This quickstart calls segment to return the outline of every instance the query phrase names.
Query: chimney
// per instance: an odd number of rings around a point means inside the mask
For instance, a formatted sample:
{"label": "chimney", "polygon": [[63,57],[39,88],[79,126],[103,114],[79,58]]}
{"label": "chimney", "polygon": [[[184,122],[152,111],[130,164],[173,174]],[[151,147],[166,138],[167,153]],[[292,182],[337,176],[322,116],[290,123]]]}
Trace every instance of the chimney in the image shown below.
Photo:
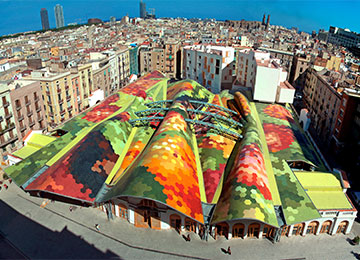
{"label": "chimney", "polygon": [[266,14],[263,15],[262,25],[265,25]]}

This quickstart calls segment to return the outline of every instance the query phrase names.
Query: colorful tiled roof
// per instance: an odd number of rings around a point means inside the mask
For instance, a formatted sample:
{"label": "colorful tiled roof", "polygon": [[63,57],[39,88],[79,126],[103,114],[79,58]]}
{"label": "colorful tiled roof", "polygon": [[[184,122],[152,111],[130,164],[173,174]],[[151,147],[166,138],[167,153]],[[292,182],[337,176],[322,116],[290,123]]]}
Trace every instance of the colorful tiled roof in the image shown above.
{"label": "colorful tiled roof", "polygon": [[294,133],[300,131],[293,118],[291,113],[287,109],[280,105],[266,104],[257,103],[256,108],[263,127],[271,160],[273,171],[274,172],[282,204],[282,208],[287,225],[301,222],[320,217],[319,213],[292,171],[287,162],[292,161],[304,161],[314,166],[314,162],[319,162],[316,152],[305,149],[300,144]]}
{"label": "colorful tiled roof", "polygon": [[[273,226],[279,226],[275,206],[281,206],[285,217],[286,224],[292,224],[315,218],[320,216],[314,204],[324,205],[320,194],[307,194],[287,162],[302,161],[322,169],[322,162],[288,110],[282,106],[250,103],[242,94],[236,92],[234,96],[225,91],[216,96],[194,81],[186,80],[167,85],[167,80],[160,72],[153,72],[143,77],[111,96],[95,107],[77,116],[66,123],[59,129],[68,132],[32,154],[19,163],[4,170],[16,183],[27,191],[42,191],[86,202],[90,204],[106,202],[112,198],[129,196],[150,199],[164,204],[199,222],[204,224],[203,203],[216,204],[211,220],[213,224],[224,221],[251,219],[263,222]],[[158,120],[141,127],[132,124],[132,119],[145,120],[141,114],[151,106],[164,100]],[[212,131],[211,126],[242,134],[244,139],[238,141],[219,134],[221,131]],[[217,120],[215,115],[243,123],[243,127]],[[196,121],[206,122],[206,124],[196,124]],[[238,112],[227,111],[225,107]]]}
{"label": "colorful tiled roof", "polygon": [[202,223],[204,222],[201,203],[199,186],[195,156],[193,152],[192,133],[185,121],[188,116],[185,107],[179,102],[174,102],[169,111],[145,149],[132,165],[126,172],[119,182],[110,190],[104,198],[104,201],[116,196],[133,196],[150,198],[163,203],[185,214]]}
{"label": "colorful tiled roof", "polygon": [[233,165],[229,173],[225,178],[223,188],[212,219],[212,223],[227,221],[245,218],[257,220],[273,226],[278,226],[278,224],[268,180],[268,177],[262,152],[262,146],[256,122],[252,115],[251,110],[245,97],[239,93],[236,96],[237,103],[241,106],[240,110],[243,116],[246,118],[247,124],[244,131],[244,136],[237,148],[237,153],[233,161]]}

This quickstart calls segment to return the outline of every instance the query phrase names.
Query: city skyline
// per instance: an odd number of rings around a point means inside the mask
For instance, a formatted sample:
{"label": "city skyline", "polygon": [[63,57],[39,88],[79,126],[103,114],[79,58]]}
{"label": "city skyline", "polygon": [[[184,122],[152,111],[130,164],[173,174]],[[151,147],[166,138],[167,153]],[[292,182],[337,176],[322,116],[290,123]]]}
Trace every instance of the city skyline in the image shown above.
{"label": "city skyline", "polygon": [[[320,29],[328,30],[329,26],[334,26],[344,28],[349,28],[351,31],[360,32],[360,26],[356,21],[356,12],[360,7],[360,2],[356,1],[331,1],[332,5],[325,5],[325,2],[321,0],[317,1],[251,1],[245,0],[235,3],[229,0],[220,2],[215,0],[205,2],[205,1],[173,3],[168,3],[165,6],[163,1],[149,0],[145,3],[155,8],[158,17],[211,18],[219,20],[252,20],[261,21],[263,13],[271,14],[271,24],[289,27],[297,27],[303,31],[310,32],[313,30],[317,31]],[[44,1],[40,0],[35,2],[15,0],[16,1],[1,1],[1,7],[0,14],[9,19],[1,21],[0,31],[0,35],[4,35],[22,32],[42,30],[39,22],[38,13],[41,8],[52,9],[59,1]],[[88,18],[99,18],[103,20],[108,20],[111,15],[120,18],[128,13],[130,17],[139,17],[139,0],[118,2],[112,1],[103,1],[100,3],[92,0],[85,10],[83,1],[67,1],[61,3],[66,13],[67,21],[64,25],[75,22],[80,23],[85,23]],[[55,28],[55,16],[51,11],[49,14],[50,28]],[[181,11],[186,4],[191,4],[192,7],[185,12]],[[330,16],[329,13],[343,13],[346,11],[347,15]],[[17,4],[21,1],[21,5]],[[219,10],[219,6],[223,7]]]}

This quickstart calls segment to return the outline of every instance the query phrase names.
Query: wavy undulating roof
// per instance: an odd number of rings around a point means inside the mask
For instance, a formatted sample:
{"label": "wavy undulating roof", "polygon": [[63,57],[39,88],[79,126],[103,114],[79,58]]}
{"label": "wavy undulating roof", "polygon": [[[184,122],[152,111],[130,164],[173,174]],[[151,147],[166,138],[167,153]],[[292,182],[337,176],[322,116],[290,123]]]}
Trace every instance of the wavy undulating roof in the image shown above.
{"label": "wavy undulating roof", "polygon": [[319,213],[286,161],[303,161],[312,164],[318,160],[314,155],[316,151],[309,152],[302,146],[298,142],[293,131],[300,131],[291,114],[287,109],[280,105],[264,104],[257,103],[256,106],[264,130],[269,151],[272,165],[281,199],[284,216],[288,225],[301,222],[320,217]]}
{"label": "wavy undulating roof", "polygon": [[[239,93],[232,95],[225,91],[216,96],[194,81],[186,80],[167,85],[167,80],[160,72],[153,72],[143,77],[111,96],[95,107],[77,116],[59,128],[68,132],[32,154],[19,163],[4,170],[16,183],[27,191],[42,191],[86,202],[90,204],[106,202],[115,197],[134,197],[151,199],[164,204],[199,222],[204,224],[203,203],[217,204],[210,223],[214,224],[224,221],[247,219],[257,220],[273,226],[279,226],[274,206],[282,206],[286,223],[291,224],[319,217],[319,213],[292,171],[286,162],[299,160],[322,167],[321,161],[304,136],[289,111],[281,106],[249,103],[245,97]],[[170,100],[161,104],[161,113],[165,117],[158,123],[136,128],[128,120],[139,118],[135,112],[145,110],[160,103],[149,105],[148,102]],[[243,135],[243,139],[237,142],[220,133],[226,127],[228,132],[236,132]],[[243,127],[233,122],[227,118],[243,123]],[[238,114],[230,112],[223,108],[228,108],[238,112]]]}
{"label": "wavy undulating roof", "polygon": [[151,140],[145,149],[130,168],[126,171],[121,179],[107,194],[103,199],[106,200],[118,196],[132,196],[149,198],[163,203],[204,224],[197,171],[195,155],[193,151],[192,133],[185,121],[188,116],[185,107],[179,102],[174,102]]}
{"label": "wavy undulating roof", "polygon": [[146,92],[151,92],[151,88],[166,89],[167,79],[156,71],[122,89],[120,92],[109,97],[97,106],[77,116],[65,124],[61,129],[69,132],[54,141],[17,164],[5,170],[17,184],[28,190],[42,190],[87,201],[94,201],[97,193],[108,175],[112,170],[124,147],[131,129],[130,124],[123,122],[134,116],[134,111],[146,108],[144,102],[152,101],[148,97]]}
{"label": "wavy undulating roof", "polygon": [[[235,141],[215,133],[208,131],[200,131],[196,134],[199,151],[199,155],[201,163],[206,195],[206,203],[217,203],[218,196],[215,197],[215,194],[219,188],[218,194],[221,192],[222,185],[220,185],[227,162],[235,144]],[[227,97],[223,97],[222,99],[220,95],[215,95],[213,99],[212,103],[223,107],[223,102],[226,103],[228,99]],[[205,112],[211,112],[211,108],[207,108]]]}
{"label": "wavy undulating roof", "polygon": [[237,94],[237,103],[243,106],[240,110],[246,118],[247,122],[246,128],[244,132],[244,137],[240,144],[231,169],[224,183],[223,189],[213,215],[212,223],[241,219],[254,219],[268,224],[274,226],[278,226],[278,224],[269,183],[262,151],[262,146],[258,132],[256,122],[251,114],[251,110],[246,99],[242,94]]}

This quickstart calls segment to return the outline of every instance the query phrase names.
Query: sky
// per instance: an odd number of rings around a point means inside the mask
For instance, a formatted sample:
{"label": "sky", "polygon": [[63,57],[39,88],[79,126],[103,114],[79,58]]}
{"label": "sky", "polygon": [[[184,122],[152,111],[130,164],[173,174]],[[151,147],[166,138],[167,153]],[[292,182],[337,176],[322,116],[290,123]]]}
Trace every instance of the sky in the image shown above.
{"label": "sky", "polygon": [[[360,23],[358,19],[360,7],[360,0],[274,0],[144,0],[147,8],[155,8],[157,17],[214,18],[220,20],[254,20],[261,21],[264,14],[270,14],[270,24],[288,27],[297,27],[302,31],[310,32],[322,29],[328,30],[330,25],[342,28],[348,28],[352,31],[360,32]],[[99,18],[103,20],[109,20],[112,15],[118,19],[127,14],[131,17],[139,17],[139,0],[56,0],[0,0],[0,35],[4,35],[41,29],[40,9],[45,7],[48,11],[50,27],[55,28],[54,8],[56,4],[61,4],[63,8],[65,23],[85,23],[88,18]]]}

